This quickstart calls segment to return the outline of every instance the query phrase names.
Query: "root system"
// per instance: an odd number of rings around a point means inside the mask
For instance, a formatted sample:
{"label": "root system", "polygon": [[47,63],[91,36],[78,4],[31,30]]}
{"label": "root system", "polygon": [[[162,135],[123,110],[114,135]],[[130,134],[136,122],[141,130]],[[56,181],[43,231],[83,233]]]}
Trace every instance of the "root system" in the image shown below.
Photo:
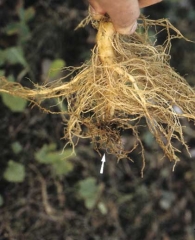
{"label": "root system", "polygon": [[[113,28],[112,23],[106,19],[94,24],[98,28],[97,39],[97,43],[92,52],[91,60],[83,65],[79,68],[67,68],[68,74],[64,78],[43,86],[37,86],[33,89],[25,88],[19,84],[7,82],[5,78],[0,78],[0,92],[5,92],[12,95],[27,99],[41,107],[44,111],[59,114],[64,114],[65,118],[65,132],[64,136],[74,148],[75,144],[72,137],[83,138],[91,138],[95,149],[101,149],[117,156],[118,159],[129,157],[129,152],[124,149],[121,139],[122,130],[131,130],[136,137],[136,141],[133,149],[140,145],[142,149],[143,163],[144,168],[144,148],[139,135],[139,127],[145,123],[168,158],[176,163],[179,160],[177,154],[180,150],[173,145],[174,140],[181,142],[187,148],[183,135],[183,131],[180,119],[184,118],[195,121],[195,92],[188,84],[185,79],[175,72],[170,66],[170,56],[171,40],[174,38],[183,38],[182,34],[170,24],[168,20],[161,20],[155,21],[144,19],[140,20],[139,27],[136,33],[130,36],[123,36],[116,33]],[[47,110],[41,106],[44,99],[58,98],[60,102],[67,101],[67,111],[63,112],[51,112],[49,106]],[[156,41],[151,41],[151,29],[157,29],[155,35],[163,31],[167,31],[167,38],[163,45],[158,45]],[[67,80],[73,72],[74,77],[69,81]],[[176,108],[180,109],[180,113],[174,109]]]}

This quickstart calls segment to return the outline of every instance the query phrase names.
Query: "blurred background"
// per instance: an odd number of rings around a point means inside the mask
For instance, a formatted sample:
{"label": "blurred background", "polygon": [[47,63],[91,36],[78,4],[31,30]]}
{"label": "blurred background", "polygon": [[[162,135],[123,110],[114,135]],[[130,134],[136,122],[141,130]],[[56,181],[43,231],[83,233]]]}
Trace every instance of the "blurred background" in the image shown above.
{"label": "blurred background", "polygon": [[[62,152],[64,146],[66,142],[63,138],[63,124],[61,115],[44,114],[39,108],[30,105],[24,100],[1,94],[0,101],[0,240],[172,240],[195,240],[195,126],[183,119],[185,139],[190,149],[191,159],[183,147],[176,143],[181,151],[179,155],[181,160],[172,173],[173,164],[166,159],[162,159],[162,152],[146,128],[139,133],[146,149],[146,166],[143,179],[140,174],[142,162],[139,150],[132,153],[134,163],[124,159],[117,163],[116,159],[108,154],[103,175],[100,175],[101,157],[93,149],[90,139],[80,140],[76,150],[76,156],[70,157],[71,148],[68,147]],[[0,0],[0,76],[6,76],[9,81],[15,81],[31,88],[33,82],[39,84],[55,79],[63,75],[62,67],[67,66],[79,66],[90,57],[91,51],[95,43],[96,31],[89,25],[82,29],[74,30],[81,20],[87,16],[88,12],[87,1],[69,0]],[[189,39],[195,42],[195,2],[191,0],[165,0],[161,3],[144,9],[144,15],[152,19],[167,18]],[[181,39],[172,41],[171,64],[194,88],[195,82],[194,78],[195,44]],[[125,139],[130,146],[133,141],[133,136],[126,135]],[[159,36],[158,43],[162,43],[167,36]],[[46,105],[52,103],[48,101]]]}

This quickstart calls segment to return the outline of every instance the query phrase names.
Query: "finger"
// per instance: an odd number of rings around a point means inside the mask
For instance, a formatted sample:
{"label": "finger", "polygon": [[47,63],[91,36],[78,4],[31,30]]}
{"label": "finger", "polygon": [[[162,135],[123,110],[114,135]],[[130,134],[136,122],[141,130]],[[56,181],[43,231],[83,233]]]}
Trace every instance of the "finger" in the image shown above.
{"label": "finger", "polygon": [[99,20],[104,16],[106,12],[100,5],[98,1],[90,0],[89,1],[89,5],[90,3],[89,8],[89,12],[91,15],[95,20]]}
{"label": "finger", "polygon": [[96,11],[90,4],[89,7],[89,13],[92,17],[93,19],[97,20],[101,20],[104,16],[104,14],[101,14]]}
{"label": "finger", "polygon": [[130,35],[134,33],[136,31],[137,27],[137,20],[130,25],[126,27],[117,27],[114,25],[115,28],[117,32],[123,35]]}
{"label": "finger", "polygon": [[140,8],[148,7],[149,6],[160,2],[163,0],[139,0],[139,4]]}
{"label": "finger", "polygon": [[124,0],[122,1],[112,1],[112,4],[105,6],[107,7],[106,10],[112,21],[115,29],[116,29],[116,31],[122,34],[131,34],[136,30],[137,24],[137,20],[140,14],[140,9],[139,5],[138,0]]}

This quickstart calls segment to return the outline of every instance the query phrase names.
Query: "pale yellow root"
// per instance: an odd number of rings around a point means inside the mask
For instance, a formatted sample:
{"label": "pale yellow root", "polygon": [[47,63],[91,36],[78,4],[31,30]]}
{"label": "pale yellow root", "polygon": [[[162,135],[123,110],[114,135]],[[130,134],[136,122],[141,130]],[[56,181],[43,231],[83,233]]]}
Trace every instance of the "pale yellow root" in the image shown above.
{"label": "pale yellow root", "polygon": [[[36,84],[34,89],[25,88],[17,83],[10,83],[4,78],[0,78],[0,92],[2,92],[28,99],[45,111],[54,114],[64,114],[64,120],[65,128],[64,137],[74,148],[75,144],[75,137],[80,138],[90,138],[94,147],[98,152],[101,149],[115,155],[119,159],[126,157],[130,159],[130,153],[139,146],[143,161],[142,172],[145,165],[144,146],[139,130],[143,126],[148,128],[164,152],[165,156],[175,163],[179,160],[177,153],[181,150],[175,147],[174,141],[178,141],[188,150],[183,134],[183,127],[181,123],[182,117],[195,122],[195,92],[182,77],[175,72],[170,66],[169,62],[170,58],[170,41],[174,38],[183,38],[182,34],[176,29],[165,19],[155,21],[142,19],[142,23],[139,27],[138,32],[130,36],[121,36],[115,32],[111,22],[103,20],[94,24],[98,28],[97,39],[97,43],[92,52],[92,56],[90,61],[84,64],[79,68],[67,68],[66,71],[70,70],[66,77],[44,86],[37,86]],[[154,27],[162,27],[159,31],[166,31],[168,37],[163,45],[157,46],[151,40],[148,36],[148,28]],[[42,107],[42,100],[57,98],[59,103],[65,101],[67,104],[67,110],[57,112],[49,107],[46,109]],[[135,138],[132,149],[125,149],[122,142],[121,137],[125,130],[131,131]],[[176,105],[182,112],[178,114],[174,109]],[[71,73],[74,73],[75,77],[68,81]]]}

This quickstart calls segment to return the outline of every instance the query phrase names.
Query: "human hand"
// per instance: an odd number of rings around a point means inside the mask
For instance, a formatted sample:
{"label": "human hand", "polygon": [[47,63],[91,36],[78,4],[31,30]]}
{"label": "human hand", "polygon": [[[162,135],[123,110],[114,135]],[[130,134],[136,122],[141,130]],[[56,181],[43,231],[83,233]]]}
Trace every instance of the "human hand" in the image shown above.
{"label": "human hand", "polygon": [[163,0],[88,0],[90,5],[90,11],[94,19],[98,20],[102,18],[102,16],[106,14],[107,13],[111,19],[111,20],[116,31],[122,34],[133,34],[137,27],[137,20],[140,14],[140,8],[146,7],[162,1]]}

